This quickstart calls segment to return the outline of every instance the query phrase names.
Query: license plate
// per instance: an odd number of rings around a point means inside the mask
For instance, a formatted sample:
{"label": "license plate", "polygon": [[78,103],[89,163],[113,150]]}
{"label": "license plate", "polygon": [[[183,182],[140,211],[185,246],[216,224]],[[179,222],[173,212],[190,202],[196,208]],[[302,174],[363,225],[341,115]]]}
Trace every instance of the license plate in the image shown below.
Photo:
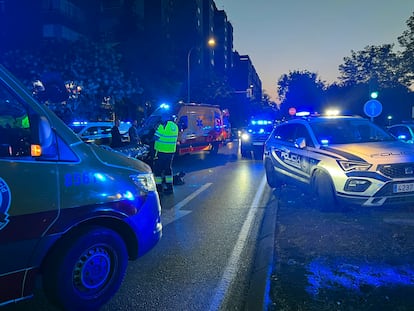
{"label": "license plate", "polygon": [[393,187],[393,192],[395,193],[410,192],[414,191],[414,183],[403,183],[399,184],[395,184]]}
{"label": "license plate", "polygon": [[264,142],[253,142],[253,145],[257,146],[261,146],[264,145]]}

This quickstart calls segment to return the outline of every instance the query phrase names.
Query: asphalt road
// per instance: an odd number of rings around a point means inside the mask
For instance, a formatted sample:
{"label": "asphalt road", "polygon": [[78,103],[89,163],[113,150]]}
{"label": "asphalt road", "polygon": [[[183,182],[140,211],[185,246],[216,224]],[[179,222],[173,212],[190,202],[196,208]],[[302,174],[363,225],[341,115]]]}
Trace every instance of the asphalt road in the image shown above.
{"label": "asphalt road", "polygon": [[[270,190],[265,183],[263,166],[261,159],[242,159],[238,153],[238,144],[235,142],[225,145],[216,156],[205,153],[176,157],[174,161],[174,172],[182,171],[186,173],[184,185],[175,186],[174,195],[161,195],[163,230],[163,237],[154,249],[136,261],[129,263],[125,279],[119,291],[101,310],[241,310],[245,308],[247,299],[251,307],[257,302],[262,303],[259,290],[259,296],[250,294],[251,276],[255,269],[254,261],[260,228]],[[35,298],[6,308],[8,310],[57,310],[46,301],[41,291],[36,293]],[[253,284],[263,284],[263,274]]]}

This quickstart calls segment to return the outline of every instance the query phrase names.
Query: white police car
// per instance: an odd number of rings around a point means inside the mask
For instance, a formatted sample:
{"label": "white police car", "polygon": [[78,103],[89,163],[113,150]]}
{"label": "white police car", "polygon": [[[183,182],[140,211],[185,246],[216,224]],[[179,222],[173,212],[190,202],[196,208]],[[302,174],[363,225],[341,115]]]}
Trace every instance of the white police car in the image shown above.
{"label": "white police car", "polygon": [[414,149],[409,145],[399,141],[384,130],[367,119],[347,116],[325,117],[313,117],[293,119],[275,127],[265,144],[264,163],[268,184],[275,189],[283,183],[297,183],[308,186],[309,190],[314,194],[321,209],[328,210],[334,210],[347,204],[355,204],[365,206],[400,205],[414,202]]}

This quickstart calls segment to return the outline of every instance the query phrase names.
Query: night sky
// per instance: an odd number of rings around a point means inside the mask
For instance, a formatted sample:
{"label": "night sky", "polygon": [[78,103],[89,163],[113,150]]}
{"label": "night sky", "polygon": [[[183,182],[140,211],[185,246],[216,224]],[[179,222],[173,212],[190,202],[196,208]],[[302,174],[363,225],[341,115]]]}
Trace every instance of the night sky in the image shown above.
{"label": "night sky", "polygon": [[297,70],[307,70],[318,73],[320,79],[329,83],[336,81],[339,75],[338,66],[343,63],[343,58],[351,55],[351,50],[360,51],[369,45],[395,44],[394,50],[400,49],[397,39],[408,28],[406,22],[414,11],[414,2],[406,0],[257,0],[214,0],[219,10],[225,10],[226,14],[234,29],[234,49],[240,53],[249,55],[262,81],[264,91],[277,101],[276,84],[281,75]]}

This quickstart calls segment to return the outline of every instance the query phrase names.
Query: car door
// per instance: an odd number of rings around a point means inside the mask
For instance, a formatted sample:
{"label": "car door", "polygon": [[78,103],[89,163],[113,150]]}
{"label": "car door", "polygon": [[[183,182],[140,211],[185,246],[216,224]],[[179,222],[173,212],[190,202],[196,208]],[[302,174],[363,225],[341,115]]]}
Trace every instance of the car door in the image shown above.
{"label": "car door", "polygon": [[52,153],[48,154],[51,160],[42,160],[33,156],[33,148],[32,141],[36,133],[32,125],[38,116],[18,97],[11,93],[0,80],[0,252],[1,256],[0,261],[0,302],[25,296],[23,286],[37,268],[32,265],[32,254],[48,228],[58,216],[57,163]]}
{"label": "car door", "polygon": [[274,132],[274,142],[271,147],[270,151],[274,160],[275,169],[280,173],[284,175],[290,179],[305,183],[309,183],[310,176],[309,153],[306,146],[298,146],[299,139],[308,140],[308,144],[310,141],[310,137],[305,126],[301,124],[293,123],[291,124],[285,124],[278,126]]}

